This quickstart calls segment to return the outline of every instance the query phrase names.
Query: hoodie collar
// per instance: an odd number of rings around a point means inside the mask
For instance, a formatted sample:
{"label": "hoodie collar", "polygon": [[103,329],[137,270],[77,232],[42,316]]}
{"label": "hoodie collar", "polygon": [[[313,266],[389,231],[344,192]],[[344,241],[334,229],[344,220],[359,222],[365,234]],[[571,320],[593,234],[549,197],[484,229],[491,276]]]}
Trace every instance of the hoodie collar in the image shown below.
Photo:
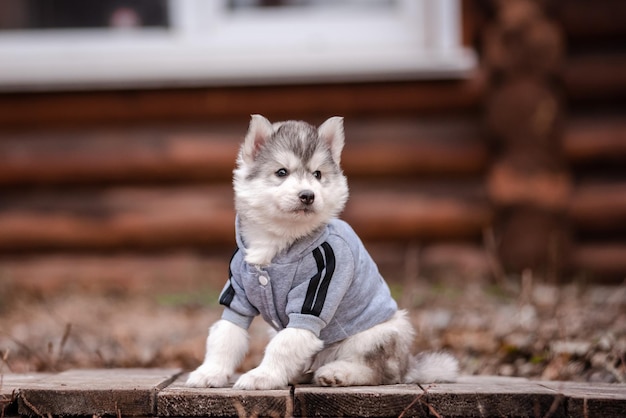
{"label": "hoodie collar", "polygon": [[[272,261],[272,264],[289,264],[302,258],[302,256],[312,251],[324,242],[327,238],[329,234],[327,223],[313,232],[313,233],[298,239],[292,245],[276,255]],[[236,215],[235,227],[236,237],[236,241],[238,248],[243,249],[245,254],[246,246],[241,231],[240,216]]]}

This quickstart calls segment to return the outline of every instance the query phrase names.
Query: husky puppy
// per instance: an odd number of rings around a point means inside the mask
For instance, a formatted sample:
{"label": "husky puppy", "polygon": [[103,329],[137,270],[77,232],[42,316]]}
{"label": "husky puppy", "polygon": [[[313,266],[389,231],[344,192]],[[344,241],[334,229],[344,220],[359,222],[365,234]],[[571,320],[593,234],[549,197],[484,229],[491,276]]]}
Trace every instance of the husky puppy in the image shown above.
{"label": "husky puppy", "polygon": [[225,387],[248,350],[248,328],[253,318],[259,315],[278,332],[267,346],[261,365],[239,377],[233,386],[237,389],[277,389],[292,383],[310,381],[325,386],[371,385],[403,383],[424,383],[455,380],[458,368],[457,360],[445,353],[430,353],[414,357],[410,353],[414,332],[405,312],[398,309],[376,265],[351,227],[337,218],[348,198],[347,181],[339,165],[344,142],[343,118],[334,116],[317,128],[300,121],[271,123],[263,116],[253,115],[234,170],[237,250],[230,263],[230,277],[220,296],[220,302],[225,308],[221,319],[210,328],[206,344],[206,354],[203,364],[190,374],[186,385],[196,387]]}

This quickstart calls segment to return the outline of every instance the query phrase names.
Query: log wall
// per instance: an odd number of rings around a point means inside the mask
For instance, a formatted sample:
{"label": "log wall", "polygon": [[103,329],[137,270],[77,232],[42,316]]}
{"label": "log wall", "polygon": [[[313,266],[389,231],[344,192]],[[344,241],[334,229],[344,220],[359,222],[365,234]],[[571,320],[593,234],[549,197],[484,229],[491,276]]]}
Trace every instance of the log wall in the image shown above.
{"label": "log wall", "polygon": [[626,118],[626,83],[624,79],[626,10],[620,0],[598,2],[513,0],[503,1],[465,1],[466,42],[475,44],[481,55],[481,68],[466,80],[262,87],[0,94],[0,268],[6,275],[31,260],[41,271],[47,260],[107,257],[123,252],[125,258],[170,257],[183,251],[197,254],[228,253],[234,244],[232,226],[233,210],[230,180],[238,145],[245,132],[249,114],[261,112],[273,120],[296,118],[318,123],[335,114],[345,115],[347,140],[343,163],[351,185],[351,198],[344,215],[366,241],[419,248],[440,243],[465,243],[483,252],[483,238],[492,233],[501,264],[511,273],[530,268],[543,276],[559,278],[583,277],[622,280],[626,275]]}

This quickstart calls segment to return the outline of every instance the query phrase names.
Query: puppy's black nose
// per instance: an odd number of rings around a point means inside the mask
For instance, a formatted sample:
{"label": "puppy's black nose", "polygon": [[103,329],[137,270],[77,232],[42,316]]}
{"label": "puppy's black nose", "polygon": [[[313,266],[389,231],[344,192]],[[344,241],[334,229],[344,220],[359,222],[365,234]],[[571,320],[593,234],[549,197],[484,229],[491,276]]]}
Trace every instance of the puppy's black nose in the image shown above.
{"label": "puppy's black nose", "polygon": [[299,197],[302,203],[306,205],[311,205],[314,201],[315,196],[313,191],[309,190],[304,190],[299,193]]}

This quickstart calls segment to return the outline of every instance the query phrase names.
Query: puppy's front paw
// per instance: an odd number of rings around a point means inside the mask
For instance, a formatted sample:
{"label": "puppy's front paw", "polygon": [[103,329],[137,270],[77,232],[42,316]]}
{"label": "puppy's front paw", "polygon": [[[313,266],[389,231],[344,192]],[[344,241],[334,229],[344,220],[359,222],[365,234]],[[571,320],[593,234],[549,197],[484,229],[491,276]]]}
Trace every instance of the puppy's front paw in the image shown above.
{"label": "puppy's front paw", "polygon": [[223,387],[227,385],[229,376],[224,372],[209,366],[201,366],[190,374],[186,382],[186,386],[191,387]]}
{"label": "puppy's front paw", "polygon": [[286,379],[274,372],[262,369],[259,367],[242,375],[236,382],[232,388],[246,390],[265,390],[284,388],[288,383]]}

